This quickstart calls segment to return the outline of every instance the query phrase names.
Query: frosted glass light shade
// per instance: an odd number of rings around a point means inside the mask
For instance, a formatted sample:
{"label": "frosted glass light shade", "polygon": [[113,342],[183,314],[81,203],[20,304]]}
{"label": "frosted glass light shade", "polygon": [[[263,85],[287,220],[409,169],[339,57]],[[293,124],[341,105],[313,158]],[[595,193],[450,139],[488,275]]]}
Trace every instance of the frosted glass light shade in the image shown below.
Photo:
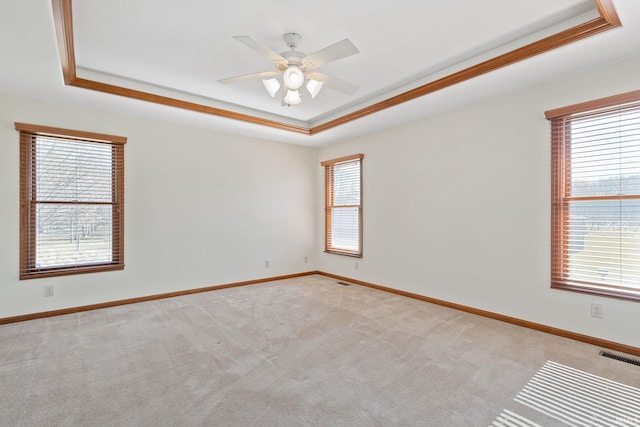
{"label": "frosted glass light shade", "polygon": [[315,98],[320,91],[322,87],[324,82],[316,80],[310,79],[309,79],[306,86],[307,89],[311,95],[312,98]]}
{"label": "frosted glass light shade", "polygon": [[296,66],[291,66],[285,70],[283,76],[283,80],[286,87],[291,90],[294,91],[298,89],[303,85],[305,77],[303,72]]}
{"label": "frosted glass light shade", "polygon": [[298,91],[296,90],[289,90],[288,89],[287,94],[283,100],[287,105],[295,105],[299,104],[303,101],[302,100]]}
{"label": "frosted glass light shade", "polygon": [[262,81],[266,89],[271,96],[273,98],[278,91],[280,87],[280,84],[278,80],[274,78],[270,79],[263,79]]}

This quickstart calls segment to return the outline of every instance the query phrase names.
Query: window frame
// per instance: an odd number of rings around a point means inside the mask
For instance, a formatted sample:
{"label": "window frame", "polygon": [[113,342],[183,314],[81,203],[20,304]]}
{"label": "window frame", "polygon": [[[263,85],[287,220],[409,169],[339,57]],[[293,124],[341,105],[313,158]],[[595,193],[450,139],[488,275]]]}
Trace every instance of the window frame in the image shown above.
{"label": "window frame", "polygon": [[[325,245],[324,252],[329,253],[354,257],[358,258],[362,258],[363,250],[363,205],[362,192],[363,194],[362,166],[364,154],[355,154],[321,162],[321,166],[324,166],[325,182]],[[358,207],[358,228],[357,232],[358,240],[358,249],[355,251],[331,246],[331,237],[332,209],[338,207],[349,208]],[[333,168],[337,165],[356,161],[359,162],[359,205],[343,205],[333,206],[334,180]]]}
{"label": "window frame", "polygon": [[[20,132],[20,233],[19,280],[38,278],[119,270],[124,270],[124,145],[127,141],[126,137],[82,131],[15,122],[15,129]],[[40,202],[36,198],[35,187],[36,165],[34,153],[37,137],[55,138],[69,141],[107,144],[111,146],[112,157],[111,188],[111,203],[106,202],[112,206],[112,224],[111,228],[112,250],[111,261],[88,264],[74,264],[57,267],[36,267],[35,262],[37,221],[34,206]],[[91,203],[74,201],[69,203],[77,205],[86,205]]]}
{"label": "window frame", "polygon": [[[595,282],[570,280],[568,276],[568,265],[563,261],[568,258],[566,253],[569,246],[566,241],[569,230],[571,195],[571,135],[566,124],[575,116],[583,116],[590,113],[601,113],[608,109],[612,112],[618,111],[632,103],[640,103],[640,90],[629,92],[551,110],[545,112],[545,116],[551,123],[551,288],[634,301],[640,301],[640,290],[628,287],[608,285]],[[611,199],[611,196],[584,196],[576,199],[602,200]],[[640,199],[640,194],[618,195],[619,200]]]}

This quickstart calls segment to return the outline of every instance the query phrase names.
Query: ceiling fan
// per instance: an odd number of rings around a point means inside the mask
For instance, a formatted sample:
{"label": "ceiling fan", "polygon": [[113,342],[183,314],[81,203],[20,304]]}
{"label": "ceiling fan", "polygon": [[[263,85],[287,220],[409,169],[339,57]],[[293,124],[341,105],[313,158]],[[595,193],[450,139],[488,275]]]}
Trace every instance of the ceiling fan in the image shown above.
{"label": "ceiling fan", "polygon": [[302,37],[297,33],[287,33],[282,37],[290,50],[279,54],[248,36],[232,36],[236,40],[253,49],[274,62],[275,70],[244,75],[218,80],[219,83],[228,84],[248,79],[262,78],[264,86],[273,98],[283,84],[286,91],[282,104],[288,106],[300,104],[302,99],[298,90],[306,83],[306,87],[312,98],[316,97],[323,85],[342,93],[352,95],[358,90],[358,86],[343,80],[313,70],[323,65],[355,54],[359,52],[355,45],[348,39],[344,39],[309,55],[296,50]]}

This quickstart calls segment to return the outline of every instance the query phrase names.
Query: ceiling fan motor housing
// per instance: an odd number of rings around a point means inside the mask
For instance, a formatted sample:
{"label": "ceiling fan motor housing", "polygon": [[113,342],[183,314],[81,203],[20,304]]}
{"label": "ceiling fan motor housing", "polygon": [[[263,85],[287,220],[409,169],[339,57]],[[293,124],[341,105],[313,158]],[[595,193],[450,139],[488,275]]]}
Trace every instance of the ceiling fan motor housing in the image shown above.
{"label": "ceiling fan motor housing", "polygon": [[301,60],[307,56],[304,52],[301,52],[296,50],[301,40],[302,36],[297,33],[287,33],[283,35],[283,39],[287,45],[291,50],[283,52],[280,55],[287,60],[287,64],[276,64],[276,68],[280,71],[284,71],[290,66],[294,65],[301,69],[305,73],[307,67],[304,67]]}
{"label": "ceiling fan motor housing", "polygon": [[296,66],[305,71],[307,67],[303,65],[302,60],[306,55],[304,53],[295,51],[282,52],[281,55],[287,60],[287,64],[277,64],[277,69],[280,71],[284,71],[290,66]]}
{"label": "ceiling fan motor housing", "polygon": [[287,33],[283,35],[283,39],[285,43],[290,49],[295,50],[298,45],[300,42],[302,37],[300,34],[291,32],[292,33]]}

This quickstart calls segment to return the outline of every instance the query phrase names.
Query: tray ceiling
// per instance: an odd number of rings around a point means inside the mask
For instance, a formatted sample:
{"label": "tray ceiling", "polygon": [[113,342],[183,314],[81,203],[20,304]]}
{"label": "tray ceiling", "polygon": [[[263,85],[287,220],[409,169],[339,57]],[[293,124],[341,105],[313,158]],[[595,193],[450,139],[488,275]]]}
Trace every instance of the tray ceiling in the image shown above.
{"label": "tray ceiling", "polygon": [[[189,0],[178,2],[150,0],[52,0],[49,7],[58,50],[58,71],[61,63],[66,85],[137,100],[134,108],[140,108],[140,101],[210,116],[211,123],[229,123],[228,130],[235,132],[245,125],[252,130],[247,134],[263,133],[267,139],[279,139],[280,135],[293,133],[305,138],[327,132],[332,135],[318,140],[322,143],[346,135],[338,128],[347,127],[350,134],[362,133],[361,127],[377,122],[386,126],[401,123],[404,118],[420,118],[419,109],[433,113],[436,108],[427,99],[439,104],[442,100],[434,94],[464,83],[470,87],[470,100],[474,91],[485,96],[501,91],[479,87],[483,80],[491,80],[491,74],[524,62],[534,64],[531,72],[521,65],[518,71],[524,85],[550,75],[548,71],[541,73],[533,58],[548,55],[555,50],[600,37],[610,29],[631,24],[631,35],[638,35],[636,23],[629,13],[639,10],[633,0],[478,0],[385,2],[329,0],[313,4],[289,0],[228,2]],[[270,98],[258,78],[224,86],[216,81],[226,77],[275,69],[270,61],[232,38],[237,35],[248,35],[276,52],[288,50],[281,36],[288,32],[302,33],[302,41],[298,49],[308,54],[348,37],[360,50],[358,54],[322,66],[317,70],[359,85],[359,90],[351,97],[325,87],[314,100],[304,92],[302,104],[290,107],[282,106],[279,97]],[[607,57],[586,58],[580,50],[573,60],[575,69],[637,53],[637,48],[628,47]],[[553,59],[558,65],[556,74],[571,71],[571,65],[559,63],[557,54]],[[286,142],[298,142],[300,137],[283,137]],[[34,8],[48,1],[34,0]],[[16,4],[17,16],[25,12]]]}

